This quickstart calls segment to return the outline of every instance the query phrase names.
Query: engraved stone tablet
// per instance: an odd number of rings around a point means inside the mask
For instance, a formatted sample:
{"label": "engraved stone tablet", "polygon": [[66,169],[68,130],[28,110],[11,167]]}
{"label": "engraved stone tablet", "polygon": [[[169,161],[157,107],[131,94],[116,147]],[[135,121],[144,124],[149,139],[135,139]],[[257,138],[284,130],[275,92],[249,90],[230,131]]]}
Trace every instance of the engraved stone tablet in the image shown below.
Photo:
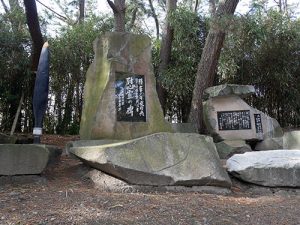
{"label": "engraved stone tablet", "polygon": [[117,121],[138,122],[146,122],[146,113],[145,90],[145,81],[144,76],[140,75],[121,73],[116,73],[115,90],[115,100],[117,115]]}
{"label": "engraved stone tablet", "polygon": [[251,125],[250,110],[240,110],[238,111],[221,111],[217,112],[217,114],[219,130],[244,130],[251,129]]}
{"label": "engraved stone tablet", "polygon": [[261,114],[254,114],[255,125],[256,129],[256,133],[263,133],[262,122],[261,118]]}

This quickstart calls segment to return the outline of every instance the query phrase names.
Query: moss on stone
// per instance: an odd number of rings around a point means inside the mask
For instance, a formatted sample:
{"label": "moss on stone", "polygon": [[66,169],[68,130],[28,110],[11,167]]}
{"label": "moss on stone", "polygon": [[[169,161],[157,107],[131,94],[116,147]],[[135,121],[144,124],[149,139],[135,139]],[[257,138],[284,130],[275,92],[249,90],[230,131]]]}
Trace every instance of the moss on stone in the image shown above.
{"label": "moss on stone", "polygon": [[[104,37],[95,41],[95,60],[88,70],[84,93],[84,104],[81,123],[80,132],[81,139],[131,139],[158,132],[172,132],[172,128],[164,119],[161,107],[156,93],[155,84],[155,79],[151,62],[151,45],[149,37],[141,35],[135,35],[127,33],[106,33]],[[127,73],[144,75],[146,86],[145,91],[146,98],[147,122],[128,122],[116,121],[115,94],[114,84],[116,72],[123,73]]]}

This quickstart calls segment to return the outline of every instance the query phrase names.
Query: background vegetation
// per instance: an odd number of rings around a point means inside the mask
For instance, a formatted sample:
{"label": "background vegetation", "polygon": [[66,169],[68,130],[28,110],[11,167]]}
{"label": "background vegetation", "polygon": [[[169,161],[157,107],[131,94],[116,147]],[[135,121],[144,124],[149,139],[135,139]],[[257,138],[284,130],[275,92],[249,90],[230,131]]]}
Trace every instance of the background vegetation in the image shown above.
{"label": "background vegetation", "polygon": [[[226,26],[226,37],[215,76],[214,85],[225,83],[250,84],[255,85],[257,93],[249,100],[255,107],[277,119],[282,126],[291,128],[300,127],[300,20],[291,11],[288,5],[268,8],[265,1],[253,1],[251,10],[243,15],[236,14],[230,24]],[[44,122],[44,132],[62,134],[77,134],[79,130],[85,74],[93,58],[92,44],[94,39],[105,32],[113,30],[113,14],[94,13],[98,1],[86,1],[84,19],[78,18],[80,8],[78,4],[83,1],[56,1],[58,6],[63,10],[63,16],[44,7],[44,13],[39,13],[39,19],[44,39],[49,41],[51,52],[49,105]],[[166,68],[161,73],[160,68],[160,53],[163,33],[166,20],[163,16],[167,12],[167,7],[164,1],[127,0],[126,31],[149,34],[153,39],[153,63],[157,79],[162,85],[165,91],[165,102],[163,106],[167,118],[173,121],[182,122],[187,122],[191,103],[197,68],[209,29],[211,15],[201,10],[209,3],[203,2],[197,6],[198,1],[181,1],[168,17],[173,30],[173,39],[171,47],[171,56]],[[32,44],[27,25],[24,6],[20,0],[1,1],[0,26],[0,132],[10,131],[22,93],[24,98],[16,132],[31,132],[33,121],[31,101],[32,97],[34,78],[30,70]],[[145,25],[145,20],[159,23],[154,32]]]}

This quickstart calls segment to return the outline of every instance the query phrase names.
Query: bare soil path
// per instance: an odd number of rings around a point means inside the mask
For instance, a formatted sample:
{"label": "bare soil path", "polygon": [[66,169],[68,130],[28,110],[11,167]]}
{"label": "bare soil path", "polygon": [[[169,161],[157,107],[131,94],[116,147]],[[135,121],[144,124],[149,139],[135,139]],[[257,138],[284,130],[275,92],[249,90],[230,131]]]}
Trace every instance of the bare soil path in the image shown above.
{"label": "bare soil path", "polygon": [[[220,225],[237,225],[246,224],[253,225],[257,224],[264,225],[300,225],[300,189],[273,189],[243,184],[235,180],[231,195],[221,195],[192,192],[136,193],[119,193],[100,190],[95,188],[88,182],[82,178],[79,172],[82,165],[78,160],[63,155],[59,162],[47,168],[42,176],[32,182],[13,182],[0,185],[0,224],[93,224],[182,224],[209,225],[213,224]],[[67,141],[77,139],[78,137],[69,137],[47,136],[43,138],[44,143],[53,144],[64,146]]]}

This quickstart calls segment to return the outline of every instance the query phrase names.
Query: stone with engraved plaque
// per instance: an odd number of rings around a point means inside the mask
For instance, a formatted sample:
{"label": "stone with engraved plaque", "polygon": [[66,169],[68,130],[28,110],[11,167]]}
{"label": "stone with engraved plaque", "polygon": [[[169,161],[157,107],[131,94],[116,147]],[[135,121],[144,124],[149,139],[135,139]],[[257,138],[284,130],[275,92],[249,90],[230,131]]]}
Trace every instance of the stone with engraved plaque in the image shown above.
{"label": "stone with engraved plaque", "polygon": [[277,121],[264,113],[248,105],[248,104],[241,98],[250,94],[254,94],[255,90],[253,86],[245,85],[233,85],[227,84],[209,88],[205,90],[207,99],[203,104],[204,106],[204,120],[207,128],[211,135],[214,137],[215,141],[230,140],[264,140],[265,138],[276,137],[281,137],[283,134],[282,130]]}
{"label": "stone with engraved plaque", "polygon": [[150,38],[144,35],[136,35],[128,33],[115,33],[107,33],[103,36],[95,40],[94,44],[95,58],[87,73],[84,91],[84,102],[80,127],[80,138],[88,140],[109,139],[126,140],[140,137],[154,133],[161,132],[172,132],[171,125],[166,122],[157,96],[155,85],[155,79],[151,59],[151,42]]}

